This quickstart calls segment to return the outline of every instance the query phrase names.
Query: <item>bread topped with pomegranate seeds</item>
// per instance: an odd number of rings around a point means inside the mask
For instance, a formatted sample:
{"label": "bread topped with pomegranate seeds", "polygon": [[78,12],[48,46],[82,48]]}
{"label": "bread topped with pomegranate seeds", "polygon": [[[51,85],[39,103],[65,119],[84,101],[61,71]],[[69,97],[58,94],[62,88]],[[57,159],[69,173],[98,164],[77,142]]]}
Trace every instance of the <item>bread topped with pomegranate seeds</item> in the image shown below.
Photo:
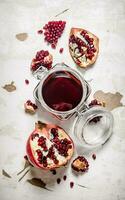
{"label": "bread topped with pomegranate seeds", "polygon": [[37,122],[36,125],[35,129],[31,134],[27,142],[27,146],[26,149],[28,158],[32,165],[38,168],[44,169],[46,170],[50,170],[61,167],[62,166],[67,164],[68,160],[70,160],[73,154],[74,149],[74,145],[72,140],[63,129],[55,125],[51,124],[45,124],[41,122]]}
{"label": "bread topped with pomegranate seeds", "polygon": [[90,32],[84,29],[78,28],[72,28],[70,32],[69,43],[69,49],[71,56],[77,65],[83,68],[85,68],[93,64],[96,60],[98,55],[99,49],[99,38]]}

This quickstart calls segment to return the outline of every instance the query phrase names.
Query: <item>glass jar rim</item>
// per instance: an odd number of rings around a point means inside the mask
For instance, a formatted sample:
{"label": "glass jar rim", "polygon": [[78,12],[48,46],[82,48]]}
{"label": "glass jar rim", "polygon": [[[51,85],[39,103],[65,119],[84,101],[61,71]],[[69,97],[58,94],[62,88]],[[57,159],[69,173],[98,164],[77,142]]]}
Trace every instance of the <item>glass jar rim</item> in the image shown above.
{"label": "glass jar rim", "polygon": [[[60,115],[67,114],[67,115],[78,111],[78,110],[83,104],[86,98],[87,92],[86,84],[84,78],[83,78],[81,73],[79,72],[78,72],[72,68],[71,67],[67,67],[66,65],[61,66],[61,67],[62,68],[58,67],[58,63],[57,65],[48,71],[41,80],[39,85],[38,88],[38,97],[40,101],[42,106],[48,111],[54,114],[55,115]],[[67,71],[73,74],[77,78],[79,79],[77,80],[80,80],[82,87],[84,91],[82,97],[82,98],[79,103],[76,107],[70,110],[66,111],[58,111],[51,108],[47,105],[42,96],[41,93],[42,86],[44,82],[47,78],[50,75],[55,72],[62,71],[64,70]]]}

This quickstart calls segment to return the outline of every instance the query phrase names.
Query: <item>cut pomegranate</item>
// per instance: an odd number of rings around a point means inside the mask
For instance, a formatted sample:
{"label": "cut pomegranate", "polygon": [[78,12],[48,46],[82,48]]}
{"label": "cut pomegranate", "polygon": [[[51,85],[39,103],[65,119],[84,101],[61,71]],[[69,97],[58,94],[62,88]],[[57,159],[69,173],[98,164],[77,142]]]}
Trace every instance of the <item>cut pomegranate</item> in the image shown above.
{"label": "cut pomegranate", "polygon": [[48,69],[49,70],[52,66],[53,58],[51,54],[47,51],[42,50],[37,52],[35,57],[32,61],[31,66],[31,70],[33,71],[37,70],[40,66],[42,66]]}
{"label": "cut pomegranate", "polygon": [[44,37],[45,35],[44,39],[47,43],[48,41],[48,44],[51,44],[51,47],[55,49],[57,45],[58,40],[61,36],[64,30],[66,23],[65,21],[50,21],[46,24],[45,24],[43,28],[44,32]]}
{"label": "cut pomegranate", "polygon": [[33,103],[29,100],[27,100],[25,104],[24,102],[25,113],[26,111],[26,113],[35,114],[36,111],[38,107],[37,106],[37,105]]}
{"label": "cut pomegranate", "polygon": [[67,164],[68,160],[70,160],[73,154],[74,147],[73,142],[71,139],[63,129],[55,125],[50,124],[46,124],[39,122],[37,123],[36,124],[36,128],[30,136],[27,142],[27,155],[30,162],[36,167],[41,168],[47,170],[54,170],[54,169]]}
{"label": "cut pomegranate", "polygon": [[88,171],[89,166],[88,162],[86,158],[82,156],[78,156],[72,163],[71,165],[72,169],[78,172],[81,172],[79,171],[84,172]]}
{"label": "cut pomegranate", "polygon": [[99,49],[99,39],[93,34],[88,31],[87,31],[83,29],[76,28],[72,28],[70,33],[69,44],[69,50],[72,57],[75,62],[81,67],[86,67],[92,64],[96,61]]}

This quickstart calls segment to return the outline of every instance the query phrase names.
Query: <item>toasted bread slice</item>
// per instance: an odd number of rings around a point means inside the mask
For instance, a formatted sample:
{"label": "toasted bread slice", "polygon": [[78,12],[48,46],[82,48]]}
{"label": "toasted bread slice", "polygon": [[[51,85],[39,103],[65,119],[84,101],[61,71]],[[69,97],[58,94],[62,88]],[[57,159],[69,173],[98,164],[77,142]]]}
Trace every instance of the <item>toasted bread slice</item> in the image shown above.
{"label": "toasted bread slice", "polygon": [[84,29],[78,28],[72,28],[70,32],[69,45],[69,51],[71,55],[71,56],[77,65],[83,68],[85,68],[93,64],[96,60],[98,55],[99,49],[99,38],[90,32]]}

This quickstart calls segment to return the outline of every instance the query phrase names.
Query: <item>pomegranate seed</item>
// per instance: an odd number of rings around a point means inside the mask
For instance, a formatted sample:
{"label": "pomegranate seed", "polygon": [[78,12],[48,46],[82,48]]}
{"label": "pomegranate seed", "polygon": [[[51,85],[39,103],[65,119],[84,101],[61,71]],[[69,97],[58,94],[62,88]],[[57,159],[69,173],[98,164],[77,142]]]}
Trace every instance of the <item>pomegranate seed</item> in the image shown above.
{"label": "pomegranate seed", "polygon": [[61,180],[60,178],[57,178],[57,184],[60,184]]}
{"label": "pomegranate seed", "polygon": [[43,30],[37,30],[39,31],[36,33],[41,34],[43,33]]}
{"label": "pomegranate seed", "polygon": [[74,184],[74,182],[70,182],[70,188],[73,188]]}
{"label": "pomegranate seed", "polygon": [[62,53],[63,53],[63,50],[65,49],[61,48],[60,48],[59,52]]}
{"label": "pomegranate seed", "polygon": [[29,84],[29,80],[27,79],[25,79],[25,83],[28,85]]}
{"label": "pomegranate seed", "polygon": [[28,161],[28,158],[26,154],[24,157],[24,159]]}
{"label": "pomegranate seed", "polygon": [[95,161],[96,158],[96,154],[93,154],[92,157]]}
{"label": "pomegranate seed", "polygon": [[51,44],[51,46],[54,50],[56,47],[56,45],[55,44]]}
{"label": "pomegranate seed", "polygon": [[51,170],[53,175],[56,175],[56,170]]}
{"label": "pomegranate seed", "polygon": [[67,176],[65,174],[63,177],[64,182],[67,178]]}

